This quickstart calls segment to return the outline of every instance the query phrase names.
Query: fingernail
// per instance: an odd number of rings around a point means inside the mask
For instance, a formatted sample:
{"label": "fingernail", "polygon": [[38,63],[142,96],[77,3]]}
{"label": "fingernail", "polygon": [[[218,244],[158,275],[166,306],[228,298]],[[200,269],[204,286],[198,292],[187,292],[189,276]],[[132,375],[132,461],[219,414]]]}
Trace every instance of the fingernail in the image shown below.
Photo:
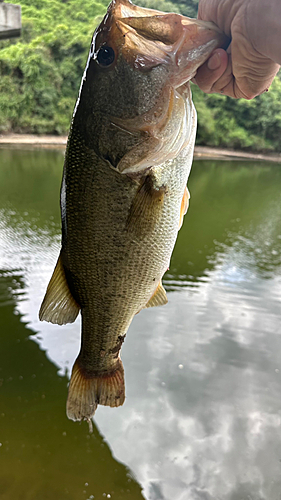
{"label": "fingernail", "polygon": [[221,59],[218,53],[214,53],[209,59],[207,63],[208,68],[211,70],[215,70],[219,68],[221,64]]}

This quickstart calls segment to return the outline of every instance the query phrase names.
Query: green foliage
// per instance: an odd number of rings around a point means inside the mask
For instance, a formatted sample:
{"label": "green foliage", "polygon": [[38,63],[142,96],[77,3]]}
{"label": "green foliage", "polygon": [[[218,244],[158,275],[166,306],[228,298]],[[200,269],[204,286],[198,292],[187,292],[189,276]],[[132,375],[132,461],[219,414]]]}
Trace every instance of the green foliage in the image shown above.
{"label": "green foliage", "polygon": [[198,5],[199,0],[190,0],[182,1],[174,0],[173,3],[177,5],[181,13],[186,16],[195,18],[197,17]]}
{"label": "green foliage", "polygon": [[36,133],[67,133],[75,101],[84,69],[92,35],[96,26],[106,11],[107,3],[89,0],[24,0],[20,3],[22,7],[23,27],[22,37],[12,43],[8,41],[0,43],[0,131],[10,131]]}
{"label": "green foliage", "polygon": [[197,144],[215,146],[220,146],[238,149],[246,149],[260,151],[270,150],[281,151],[280,137],[281,131],[281,80],[277,77],[274,81],[268,92],[261,95],[254,99],[249,101],[241,99],[235,100],[221,95],[215,94],[207,95],[202,92],[194,85],[192,84],[193,98],[198,114],[198,125]]}
{"label": "green foliage", "polygon": [[[23,25],[22,38],[0,42],[0,132],[15,132],[64,134],[68,131],[74,106],[85,65],[93,31],[106,11],[108,0],[21,0]],[[277,77],[268,92],[251,101],[230,99],[220,95],[206,95],[193,85],[193,96],[198,115],[198,128],[197,143],[205,145],[258,150],[281,150],[279,138],[281,133],[281,80]],[[180,12],[191,17],[197,17],[198,0],[138,0],[138,4],[145,7],[166,11]]]}
{"label": "green foliage", "polygon": [[158,10],[168,12],[173,12],[180,13],[186,16],[195,18],[197,16],[198,4],[199,0],[187,0],[184,2],[176,0],[136,0],[136,3],[140,6],[147,8],[157,9]]}

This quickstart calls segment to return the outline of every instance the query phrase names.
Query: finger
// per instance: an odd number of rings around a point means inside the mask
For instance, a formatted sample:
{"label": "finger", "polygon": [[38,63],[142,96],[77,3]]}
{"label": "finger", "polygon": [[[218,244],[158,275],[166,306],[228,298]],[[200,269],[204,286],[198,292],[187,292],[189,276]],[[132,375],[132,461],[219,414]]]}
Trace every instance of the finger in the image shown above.
{"label": "finger", "polygon": [[263,78],[255,78],[255,75],[244,77],[240,77],[232,81],[233,91],[228,87],[226,87],[223,89],[226,95],[230,95],[230,91],[236,99],[242,97],[245,99],[252,99],[259,95],[268,90],[271,85],[274,78],[279,70],[279,66],[270,64],[268,68],[268,74]]}
{"label": "finger", "polygon": [[267,57],[256,51],[250,40],[245,36],[246,30],[243,26],[243,21],[239,19],[232,32],[233,36],[231,46],[232,58],[231,56],[232,65],[233,81],[223,89],[228,96],[232,92],[236,98],[242,97],[248,99],[252,99],[269,88],[279,68],[279,66]]}
{"label": "finger", "polygon": [[231,25],[232,21],[236,14],[237,10],[243,5],[243,1],[223,0],[199,0],[198,11],[197,17],[201,20],[214,22],[230,39],[231,37]]}
{"label": "finger", "polygon": [[222,49],[216,49],[212,54],[208,60],[198,69],[193,81],[198,85],[200,89],[206,93],[216,92],[218,90],[213,90],[213,88],[220,79],[225,72],[228,64],[228,56],[226,52]]}
{"label": "finger", "polygon": [[232,56],[231,51],[228,55],[228,59],[227,66],[224,73],[222,75],[213,85],[211,89],[211,93],[219,93],[237,99],[241,98],[250,99],[253,97],[249,94],[249,90],[247,87],[247,81],[242,82],[236,79],[233,73],[233,67]]}
{"label": "finger", "polygon": [[193,81],[198,85],[200,89],[207,93],[220,93],[235,98],[251,99],[267,90],[270,86],[275,76],[279,69],[279,66],[269,59],[256,51],[252,45],[240,31],[236,29],[231,44],[227,50],[227,53],[221,49],[217,49],[214,53],[221,58],[221,65],[215,69],[210,69],[209,67],[212,57],[203,65],[199,68]]}
{"label": "finger", "polygon": [[[264,61],[260,59],[258,66],[259,70],[255,72],[248,67],[244,72],[241,67],[237,68],[237,64],[233,66],[231,53],[225,55],[228,56],[227,65],[225,71],[220,75],[215,69],[213,79],[210,75],[210,71],[202,66],[198,71],[195,78],[195,82],[205,93],[219,93],[236,99],[243,98],[249,100],[266,91],[270,86],[279,68],[279,66],[268,60]],[[265,63],[266,68],[261,69]],[[220,76],[216,79],[215,81],[215,76]]]}
{"label": "finger", "polygon": [[[226,95],[234,98],[245,97],[245,96],[238,92],[235,85],[235,78],[233,74],[231,45],[228,50],[227,59],[227,64],[224,72],[213,84],[210,90],[210,93],[218,93]],[[234,94],[236,89],[239,95]]]}

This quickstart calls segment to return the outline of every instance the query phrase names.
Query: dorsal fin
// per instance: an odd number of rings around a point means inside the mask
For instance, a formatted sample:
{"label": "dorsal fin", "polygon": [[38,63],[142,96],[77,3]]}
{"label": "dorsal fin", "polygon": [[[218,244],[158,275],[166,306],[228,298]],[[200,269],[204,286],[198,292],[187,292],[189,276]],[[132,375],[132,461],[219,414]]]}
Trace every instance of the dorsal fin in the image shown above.
{"label": "dorsal fin", "polygon": [[186,213],[188,209],[189,204],[190,194],[186,186],[184,192],[184,193],[181,204],[180,214],[179,229],[181,228],[183,221],[184,216]]}
{"label": "dorsal fin", "polygon": [[48,287],[39,312],[39,319],[42,320],[60,325],[74,322],[79,312],[80,307],[72,296],[66,278],[60,254],[52,276],[49,283]]}

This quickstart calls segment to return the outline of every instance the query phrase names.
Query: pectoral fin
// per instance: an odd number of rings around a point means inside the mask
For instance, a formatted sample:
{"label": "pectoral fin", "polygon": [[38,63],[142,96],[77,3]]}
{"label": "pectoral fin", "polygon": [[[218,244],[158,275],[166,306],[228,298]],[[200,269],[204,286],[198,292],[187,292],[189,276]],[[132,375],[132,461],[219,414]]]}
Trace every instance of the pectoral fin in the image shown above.
{"label": "pectoral fin", "polygon": [[181,204],[180,214],[179,229],[181,228],[183,222],[183,218],[186,213],[188,209],[190,196],[190,195],[188,190],[186,186],[185,189]]}
{"label": "pectoral fin", "polygon": [[161,282],[162,281],[160,281],[156,290],[153,295],[148,302],[145,307],[147,308],[156,306],[165,305],[168,301],[167,297],[166,292]]}
{"label": "pectoral fin", "polygon": [[158,222],[162,212],[166,190],[165,185],[158,188],[154,187],[152,178],[148,175],[136,194],[131,206],[127,222],[127,231],[133,231],[140,238],[146,235],[154,229],[156,223]]}
{"label": "pectoral fin", "polygon": [[39,312],[39,318],[41,321],[45,321],[61,325],[64,324],[74,322],[79,312],[80,308],[71,293],[66,279],[61,257],[60,255],[49,284]]}

